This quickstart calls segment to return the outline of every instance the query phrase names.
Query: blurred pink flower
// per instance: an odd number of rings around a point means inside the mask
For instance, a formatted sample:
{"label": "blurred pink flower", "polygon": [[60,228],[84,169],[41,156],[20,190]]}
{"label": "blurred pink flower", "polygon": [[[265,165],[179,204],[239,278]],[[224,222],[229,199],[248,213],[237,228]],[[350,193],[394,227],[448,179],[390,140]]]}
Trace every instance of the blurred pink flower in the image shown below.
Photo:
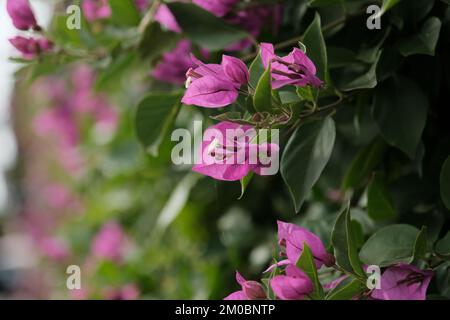
{"label": "blurred pink flower", "polygon": [[32,38],[28,38],[20,36],[17,36],[8,40],[18,51],[20,51],[25,59],[32,59],[41,54],[50,51],[53,47],[53,43],[45,38],[40,38],[36,39]]}
{"label": "blurred pink flower", "polygon": [[124,252],[125,236],[120,225],[117,222],[111,221],[106,223],[105,223],[95,237],[92,244],[91,251],[94,256],[100,258],[116,261],[122,260]]}
{"label": "blurred pink flower", "polygon": [[[252,6],[248,8],[234,12],[226,18],[227,22],[241,27],[251,34],[254,38],[258,37],[263,29],[269,26],[273,29],[272,32],[275,33],[277,32],[281,22],[282,9],[282,5],[259,5],[257,6]],[[252,42],[248,39],[244,39],[227,47],[225,51],[241,51],[251,46]]]}
{"label": "blurred pink flower", "polygon": [[170,9],[165,4],[161,4],[156,12],[154,17],[155,21],[159,22],[160,24],[172,32],[181,33],[182,31]]}
{"label": "blurred pink flower", "polygon": [[56,209],[66,209],[72,207],[77,202],[72,193],[66,186],[56,183],[52,183],[44,187],[44,193],[43,191],[47,203],[51,208]]}
{"label": "blurred pink flower", "polygon": [[108,3],[108,0],[83,0],[82,5],[82,9],[85,16],[88,21],[92,21],[109,18],[111,14],[111,9]]}
{"label": "blurred pink flower", "polygon": [[9,14],[15,27],[20,30],[27,30],[32,28],[37,30],[40,29],[37,24],[34,14],[31,8],[28,0],[8,0],[6,5],[8,14]]}
{"label": "blurred pink flower", "polygon": [[278,275],[274,277],[270,280],[270,284],[275,294],[279,299],[286,300],[303,300],[305,296],[313,291],[313,285],[311,281],[307,275],[293,264],[286,265],[285,275]]}
{"label": "blurred pink flower", "polygon": [[139,11],[143,11],[147,9],[148,5],[149,5],[148,0],[134,0],[135,4]]}
{"label": "blurred pink flower", "polygon": [[138,299],[140,294],[139,290],[136,285],[132,284],[126,284],[126,285],[119,289],[115,289],[111,288],[107,289],[105,293],[105,298],[109,300],[134,300]]}
{"label": "blurred pink flower", "polygon": [[272,87],[275,89],[288,85],[293,85],[301,87],[309,85],[316,87],[320,87],[323,83],[316,75],[316,68],[314,64],[300,48],[294,48],[288,55],[282,58],[275,55],[273,45],[269,43],[261,43],[261,56],[265,69],[271,63]]}
{"label": "blurred pink flower", "polygon": [[194,3],[199,6],[205,10],[210,12],[215,15],[219,17],[223,17],[225,15],[230,12],[234,5],[240,1],[238,0],[193,0],[193,4]]}
{"label": "blurred pink flower", "polygon": [[261,284],[255,281],[249,281],[245,280],[239,272],[236,272],[236,280],[241,286],[241,290],[234,292],[227,296],[224,300],[262,300],[267,299],[264,289]]}
{"label": "blurred pink flower", "polygon": [[163,82],[171,83],[180,85],[184,83],[186,70],[187,70],[193,66],[193,64],[190,56],[191,52],[191,43],[187,40],[181,40],[173,50],[164,54],[161,60],[152,71],[151,75],[155,78]]}
{"label": "blurred pink flower", "polygon": [[70,254],[67,246],[64,242],[57,238],[53,237],[44,237],[39,240],[38,245],[43,255],[55,260],[59,261],[64,260],[69,257]]}
{"label": "blurred pink flower", "polygon": [[380,300],[426,300],[426,293],[433,274],[432,270],[422,270],[412,265],[401,263],[397,265],[389,267],[384,271],[381,277],[381,289],[374,289],[371,294],[372,298]]}

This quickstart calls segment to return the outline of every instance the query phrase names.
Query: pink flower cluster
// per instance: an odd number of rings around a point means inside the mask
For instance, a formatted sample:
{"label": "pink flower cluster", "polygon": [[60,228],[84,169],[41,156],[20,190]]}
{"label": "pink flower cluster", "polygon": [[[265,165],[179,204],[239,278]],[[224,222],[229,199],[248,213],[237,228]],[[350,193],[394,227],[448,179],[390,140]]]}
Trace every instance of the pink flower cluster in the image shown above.
{"label": "pink flower cluster", "polygon": [[[261,32],[267,22],[274,20],[272,25],[278,26],[280,22],[280,6],[276,5],[261,5],[237,11],[232,10],[239,0],[194,0],[193,3],[232,24],[239,25],[248,31],[253,37],[257,37]],[[170,52],[164,54],[161,60],[157,65],[152,72],[152,76],[160,81],[178,85],[184,82],[185,71],[189,68],[195,66],[195,61],[191,61],[192,44],[187,40],[181,40],[175,48]],[[166,5],[163,4],[159,6],[154,19],[167,29],[173,32],[181,33],[182,31],[174,16]],[[246,39],[229,46],[225,51],[237,51],[247,49],[251,44],[250,40]],[[202,55],[206,58],[209,53],[205,50],[201,49]]]}
{"label": "pink flower cluster", "polygon": [[240,180],[252,172],[261,175],[265,175],[264,168],[273,164],[269,162],[265,163],[261,161],[261,155],[277,155],[279,151],[279,145],[272,143],[266,143],[256,144],[246,140],[254,130],[252,126],[238,124],[229,122],[222,122],[211,127],[206,130],[205,138],[200,149],[201,162],[194,166],[192,170],[199,173],[213,178],[218,180],[231,181]]}
{"label": "pink flower cluster", "polygon": [[[296,265],[298,260],[302,255],[304,244],[307,244],[311,251],[315,262],[316,268],[320,269],[323,265],[330,267],[334,266],[335,260],[333,256],[328,253],[320,239],[314,234],[303,228],[293,224],[278,221],[278,236],[281,255],[285,258],[269,268],[267,272],[277,267],[281,268],[281,272],[270,279],[269,284],[277,299],[286,300],[302,300],[308,297],[313,291],[313,284],[310,278]],[[381,276],[381,287],[367,292],[366,297],[379,300],[425,300],[428,286],[433,275],[431,270],[421,270],[413,265],[397,264],[386,269]],[[267,299],[266,288],[259,282],[246,280],[237,272],[236,279],[242,289],[228,295],[224,300],[252,300]],[[333,289],[348,276],[343,276],[330,283],[323,286],[327,290]]]}
{"label": "pink flower cluster", "polygon": [[[26,31],[31,29],[35,31],[40,31],[41,27],[38,25],[35,17],[28,0],[7,0],[7,11],[12,20],[13,25],[19,30]],[[32,59],[39,55],[50,51],[53,47],[53,43],[49,40],[43,37],[31,38],[21,36],[17,36],[8,40],[21,53],[25,59]]]}
{"label": "pink flower cluster", "polygon": [[50,107],[40,111],[34,120],[34,128],[38,135],[42,137],[47,137],[54,140],[56,148],[62,163],[68,171],[75,172],[80,169],[83,161],[79,152],[78,148],[80,136],[80,121],[84,119],[90,119],[94,120],[96,128],[103,130],[102,132],[108,134],[114,131],[116,127],[118,119],[117,113],[102,94],[96,93],[92,90],[95,78],[94,72],[88,67],[84,65],[79,65],[73,71],[71,81],[67,84],[60,79],[52,78],[45,79],[38,84],[40,91],[45,92],[50,99]]}

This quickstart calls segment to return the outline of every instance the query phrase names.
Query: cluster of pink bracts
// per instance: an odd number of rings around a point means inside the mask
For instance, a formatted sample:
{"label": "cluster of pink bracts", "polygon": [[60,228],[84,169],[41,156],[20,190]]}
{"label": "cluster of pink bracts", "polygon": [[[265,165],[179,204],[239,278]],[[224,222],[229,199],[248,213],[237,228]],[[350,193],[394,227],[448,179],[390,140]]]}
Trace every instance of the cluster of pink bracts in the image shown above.
{"label": "cluster of pink bracts", "polygon": [[[239,0],[219,0],[215,1],[207,0],[194,0],[193,3],[218,17],[222,18],[229,23],[240,26],[249,32],[253,37],[257,37],[261,32],[265,25],[273,25],[275,32],[281,20],[281,6],[263,4],[246,9],[239,9],[234,8],[236,4]],[[172,51],[164,54],[161,60],[157,65],[152,72],[152,76],[160,81],[178,85],[183,84],[185,80],[185,73],[188,68],[195,66],[190,56],[192,51],[192,45],[190,41],[183,39],[176,46]],[[161,4],[155,14],[155,20],[168,30],[177,33],[183,32],[167,5]],[[251,41],[247,39],[232,44],[224,51],[238,51],[246,49],[251,46]],[[203,57],[207,58],[209,54],[205,49],[200,49]]]}
{"label": "cluster of pink bracts", "polygon": [[[7,11],[10,16],[15,27],[20,30],[25,31],[32,30],[35,32],[41,31],[41,27],[38,25],[35,17],[28,0],[7,0]],[[40,36],[34,38],[30,38],[22,36],[16,36],[8,41],[18,50],[20,51],[25,59],[32,59],[41,54],[50,51],[53,47],[53,43],[44,37]]]}
{"label": "cluster of pink bracts", "polygon": [[[270,279],[270,287],[278,299],[285,300],[302,300],[313,292],[313,285],[310,279],[301,269],[296,266],[298,260],[302,254],[305,242],[312,252],[316,268],[320,269],[323,265],[330,267],[334,265],[336,259],[327,252],[322,242],[317,236],[305,229],[293,224],[278,221],[278,237],[281,254],[285,259],[278,262],[270,267],[266,272],[278,267],[282,269],[281,274],[277,275]],[[369,299],[386,300],[425,300],[427,289],[434,272],[428,270],[422,270],[412,265],[400,263],[389,267],[381,274],[380,289],[376,289],[367,292],[364,296]],[[260,282],[245,280],[237,271],[236,278],[241,290],[232,293],[224,299],[228,300],[254,300],[267,299],[266,290]],[[327,290],[331,290],[348,276],[343,276],[323,286]]]}
{"label": "cluster of pink bracts", "polygon": [[[232,104],[238,99],[242,86],[249,84],[249,71],[244,62],[237,58],[223,54],[221,64],[206,64],[191,55],[193,67],[189,68],[186,74],[186,90],[181,102],[187,105],[194,105],[207,108],[220,108]],[[320,87],[323,83],[316,75],[316,67],[301,49],[295,48],[286,57],[280,57],[275,54],[273,45],[268,43],[262,43],[260,49],[262,61],[265,68],[271,68],[272,88],[277,89],[289,85],[301,87],[309,86]],[[261,175],[261,164],[257,163],[252,166],[246,161],[239,163],[228,163],[224,161],[217,161],[212,164],[205,162],[205,150],[210,150],[209,154],[219,155],[222,160],[232,157],[242,150],[246,150],[250,146],[240,146],[236,143],[225,139],[225,143],[218,143],[214,137],[204,140],[201,149],[202,163],[194,166],[193,170],[216,179],[229,181],[240,180],[252,171]],[[253,127],[227,122],[221,122],[207,130],[216,130],[223,136],[227,130],[242,129],[244,134]],[[279,146],[275,144],[265,144],[257,147],[278,154]]]}

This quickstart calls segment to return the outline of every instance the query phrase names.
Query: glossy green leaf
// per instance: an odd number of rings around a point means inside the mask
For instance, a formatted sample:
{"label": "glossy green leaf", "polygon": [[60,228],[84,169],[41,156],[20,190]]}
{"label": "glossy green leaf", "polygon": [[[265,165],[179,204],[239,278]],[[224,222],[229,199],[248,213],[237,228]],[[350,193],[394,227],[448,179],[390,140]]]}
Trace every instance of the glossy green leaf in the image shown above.
{"label": "glossy green leaf", "polygon": [[255,173],[251,172],[250,173],[245,176],[245,177],[240,180],[241,189],[241,193],[239,199],[238,197],[239,201],[243,197],[245,192],[248,185],[251,181]]}
{"label": "glossy green leaf", "polygon": [[349,300],[357,296],[363,292],[367,290],[367,288],[364,283],[359,280],[346,278],[327,294],[326,300]]}
{"label": "glossy green leaf", "polygon": [[428,106],[429,102],[427,97],[420,87],[416,83],[409,79],[404,77],[396,77],[388,80],[382,83],[377,89],[375,94],[372,112],[374,118],[380,130],[381,134],[388,143],[398,148],[404,152],[412,159],[414,159],[417,151],[426,122]]}
{"label": "glossy green leaf", "polygon": [[386,144],[381,139],[377,139],[366,147],[360,151],[352,162],[349,169],[344,178],[343,189],[346,190],[352,187],[355,188],[360,187],[364,179],[368,178],[372,171],[378,164],[381,160],[383,156],[384,152],[386,148]]}
{"label": "glossy green leaf", "polygon": [[323,289],[321,284],[319,280],[317,271],[313,256],[311,250],[305,242],[303,245],[303,250],[301,255],[296,265],[309,277],[313,284],[313,291],[310,295],[312,299],[316,300],[323,299]]}
{"label": "glossy green leaf", "polygon": [[450,257],[450,230],[445,236],[436,243],[435,250],[439,255],[447,257]]}
{"label": "glossy green leaf", "polygon": [[271,81],[271,77],[270,64],[262,75],[258,82],[253,99],[253,104],[255,109],[260,112],[264,112],[265,111],[270,112],[272,109],[272,96]]}
{"label": "glossy green leaf", "polygon": [[308,49],[308,57],[315,63],[317,70],[317,75],[321,80],[326,81],[328,80],[328,64],[327,51],[324,38],[321,29],[321,18],[317,12],[313,21],[310,25],[305,32],[303,36],[303,43]]}
{"label": "glossy green leaf", "polygon": [[252,62],[249,68],[249,75],[250,75],[249,84],[253,90],[256,88],[261,77],[265,71],[265,69],[263,65],[261,57],[260,52],[258,54]]}
{"label": "glossy green leaf", "polygon": [[137,26],[140,21],[140,16],[136,6],[133,0],[108,0],[108,3],[111,9],[112,14],[111,15],[111,19],[115,24],[129,26]]}
{"label": "glossy green leaf", "polygon": [[160,57],[163,53],[168,51],[174,48],[180,38],[178,34],[168,31],[163,31],[160,24],[155,22],[149,24],[144,31],[138,47],[138,51],[141,57],[145,59],[148,59],[153,62],[156,59]]}
{"label": "glossy green leaf", "polygon": [[288,187],[294,203],[296,212],[300,210],[303,203],[306,197],[319,178],[329,159],[333,149],[336,133],[335,125],[333,119],[328,117],[328,118],[307,123],[298,128],[291,137],[284,151],[281,161],[281,173],[284,180]]}
{"label": "glossy green leaf", "polygon": [[[341,85],[335,84],[339,89],[343,91],[350,91],[360,89],[369,89],[374,88],[377,84],[377,75],[376,73],[379,59],[381,55],[381,50],[376,54],[375,61],[367,68],[362,70],[362,72],[359,71],[355,72],[347,72],[344,78],[346,81],[340,80]],[[350,66],[346,66],[345,68],[350,70]]]}
{"label": "glossy green leaf", "polygon": [[360,261],[356,247],[356,238],[351,224],[350,209],[349,203],[340,213],[337,218],[332,232],[331,241],[335,253],[336,263],[345,270],[349,272],[353,272],[360,276],[365,277],[365,273],[362,267],[361,261]]}
{"label": "glossy green leaf", "polygon": [[431,17],[425,21],[421,28],[419,32],[407,38],[400,40],[397,44],[398,48],[400,52],[403,56],[408,56],[416,54],[421,54],[434,56],[436,47],[439,37],[442,24],[439,18],[435,17]]}
{"label": "glossy green leaf", "polygon": [[418,259],[425,259],[428,250],[427,235],[427,227],[423,226],[417,236],[416,239],[414,246],[413,252],[413,256],[411,260],[411,262]]}
{"label": "glossy green leaf", "polygon": [[145,148],[154,156],[158,155],[159,147],[174,121],[179,110],[180,104],[181,94],[176,93],[174,94],[152,94],[143,99],[138,105],[135,120],[136,131],[138,138]]}
{"label": "glossy green leaf", "polygon": [[445,206],[450,210],[450,156],[449,156],[444,163],[441,170],[440,177],[440,192],[441,198]]}
{"label": "glossy green leaf", "polygon": [[382,174],[376,173],[369,184],[368,189],[367,202],[368,200],[367,207],[368,215],[376,221],[395,218],[396,214],[395,209],[394,209],[391,198],[387,189],[386,183],[384,178]]}
{"label": "glossy green leaf", "polygon": [[196,5],[189,3],[184,3],[172,2],[167,4],[177,21],[183,31],[190,40],[202,47],[209,50],[214,51],[222,49],[233,43],[237,42],[248,37],[248,34],[242,30],[234,26],[227,24],[224,20],[217,17]]}
{"label": "glossy green leaf", "polygon": [[419,230],[411,225],[401,224],[396,224],[394,225],[390,225],[379,230],[369,238],[361,249],[360,253],[360,257],[363,262],[369,265],[377,265],[381,267],[387,266],[401,262],[410,263],[413,258],[415,245]]}

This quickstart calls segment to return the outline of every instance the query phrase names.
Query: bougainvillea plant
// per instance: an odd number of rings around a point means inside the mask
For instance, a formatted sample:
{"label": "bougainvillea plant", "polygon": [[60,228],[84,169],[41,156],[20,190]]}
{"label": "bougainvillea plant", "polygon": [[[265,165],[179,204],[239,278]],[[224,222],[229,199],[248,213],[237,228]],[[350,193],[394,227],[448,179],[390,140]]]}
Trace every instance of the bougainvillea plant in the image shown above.
{"label": "bougainvillea plant", "polygon": [[[450,8],[447,0],[260,0],[195,0],[191,1],[103,0],[60,1],[55,6],[50,25],[40,24],[28,0],[6,0],[6,8],[18,35],[9,40],[17,50],[16,62],[24,65],[18,73],[18,92],[28,90],[33,98],[16,95],[16,110],[20,145],[36,134],[40,142],[31,148],[35,158],[46,152],[55,156],[36,162],[24,157],[24,179],[21,224],[34,238],[42,254],[61,268],[73,260],[87,270],[90,286],[68,294],[74,298],[223,298],[231,300],[281,299],[286,300],[322,299],[415,300],[450,297],[450,136],[446,94],[450,89]],[[190,143],[177,134],[182,128],[201,139]],[[31,195],[38,187],[48,191],[43,200]],[[77,4],[80,12],[65,13],[67,6]],[[278,226],[278,246],[273,243]],[[236,269],[236,283],[230,282]]]}

